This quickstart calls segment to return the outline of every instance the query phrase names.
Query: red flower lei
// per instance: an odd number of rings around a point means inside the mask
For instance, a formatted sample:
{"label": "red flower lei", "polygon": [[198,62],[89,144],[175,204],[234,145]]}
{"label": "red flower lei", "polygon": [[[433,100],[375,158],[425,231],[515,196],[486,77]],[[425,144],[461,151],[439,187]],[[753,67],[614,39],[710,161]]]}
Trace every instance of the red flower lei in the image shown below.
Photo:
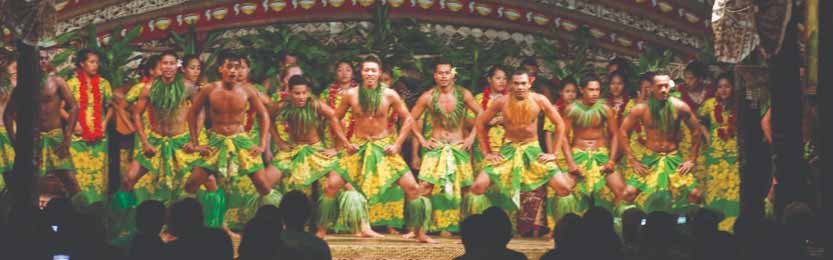
{"label": "red flower lei", "polygon": [[101,91],[99,84],[100,80],[100,76],[98,75],[93,76],[90,80],[92,87],[91,91],[93,96],[93,125],[92,130],[87,121],[87,110],[89,101],[87,79],[86,74],[82,71],[79,70],[75,73],[79,82],[79,97],[80,109],[79,113],[82,131],[82,139],[86,141],[91,142],[98,140],[104,137],[102,126],[102,121],[101,116],[102,112]]}
{"label": "red flower lei", "polygon": [[728,121],[728,126],[723,126],[724,120],[723,116],[724,106],[718,103],[714,110],[714,115],[716,122],[718,125],[718,136],[725,141],[731,137],[735,136],[736,132],[736,111],[733,109],[731,109],[730,114]]}
{"label": "red flower lei", "polygon": [[[335,105],[337,96],[339,91],[341,90],[340,86],[337,82],[333,82],[328,91],[327,103],[331,108],[335,109]],[[352,136],[354,125],[354,121],[351,117],[351,122],[347,131],[346,136],[348,139]],[[357,85],[359,84],[355,81],[350,81],[350,88],[359,86]],[[330,129],[330,133],[335,139],[336,134],[334,129]]]}
{"label": "red flower lei", "polygon": [[[490,96],[491,96],[492,88],[491,86],[487,86],[483,92],[483,97],[481,101],[481,105],[483,110],[486,110],[491,99]],[[489,135],[487,134],[484,141],[488,144],[490,144]],[[503,95],[507,95],[509,90],[505,88],[501,93]]]}
{"label": "red flower lei", "polygon": [[[681,95],[681,99],[690,107],[692,111],[698,111],[699,109],[700,104],[696,103],[691,97],[685,86],[683,86],[678,88]],[[703,102],[713,96],[713,94],[705,85],[703,91],[707,92],[705,93],[703,98]]]}
{"label": "red flower lei", "polygon": [[[625,107],[626,107],[630,99],[630,97],[626,95],[624,95],[622,104],[618,108],[616,112],[616,115],[617,123],[621,124],[623,119]],[[612,96],[608,96],[607,101],[608,105],[612,108],[616,108],[615,102],[615,98],[611,95]]]}

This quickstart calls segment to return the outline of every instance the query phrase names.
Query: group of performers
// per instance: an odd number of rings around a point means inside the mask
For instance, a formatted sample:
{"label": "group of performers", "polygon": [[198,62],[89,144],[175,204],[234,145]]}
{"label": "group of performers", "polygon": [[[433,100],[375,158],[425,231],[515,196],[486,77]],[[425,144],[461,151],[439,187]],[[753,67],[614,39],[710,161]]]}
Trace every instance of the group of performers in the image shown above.
{"label": "group of performers", "polygon": [[[282,191],[301,190],[317,199],[314,225],[320,238],[332,231],[345,231],[368,237],[381,237],[371,226],[406,227],[407,235],[421,242],[433,242],[428,232],[457,233],[460,220],[494,205],[514,216],[525,213],[521,194],[545,187],[548,196],[545,215],[551,227],[564,213],[581,213],[593,206],[602,206],[618,214],[630,206],[649,211],[682,212],[696,205],[717,208],[726,214],[728,228],[738,213],[739,186],[731,80],[720,77],[714,93],[703,86],[703,71],[687,70],[685,84],[674,86],[668,74],[659,72],[642,75],[636,97],[626,92],[627,75],[613,71],[608,77],[610,97],[602,97],[602,80],[585,75],[580,82],[563,81],[554,102],[536,88],[536,73],[527,68],[511,71],[495,66],[485,75],[487,85],[479,95],[455,84],[456,72],[451,61],[440,59],[434,64],[434,86],[422,93],[411,108],[390,84],[390,76],[378,58],[370,54],[361,63],[337,62],[334,83],[317,98],[313,86],[291,56],[284,57],[280,75],[260,85],[249,80],[251,61],[231,51],[224,52],[216,62],[219,81],[201,82],[203,64],[197,56],[181,58],[171,50],[151,57],[139,68],[144,79],[132,87],[114,89],[98,73],[100,55],[84,49],[75,56],[76,73],[69,81],[47,71],[48,54],[41,52],[44,75],[39,93],[40,160],[38,173],[43,179],[58,178],[75,205],[107,204],[109,224],[118,235],[131,230],[129,214],[141,201],[152,199],[168,203],[191,196],[203,203],[206,225],[239,230],[259,206],[279,203]],[[0,89],[5,130],[0,137],[0,169],[9,174],[15,133],[11,118],[16,114],[11,81]],[[130,145],[120,146],[121,186],[111,197],[107,194],[108,141],[107,128],[112,121],[117,133],[135,133]],[[411,163],[420,169],[415,175],[399,152],[408,140],[422,148]],[[354,81],[354,68],[359,70],[360,82]],[[544,126],[544,136],[539,136],[539,119]]]}

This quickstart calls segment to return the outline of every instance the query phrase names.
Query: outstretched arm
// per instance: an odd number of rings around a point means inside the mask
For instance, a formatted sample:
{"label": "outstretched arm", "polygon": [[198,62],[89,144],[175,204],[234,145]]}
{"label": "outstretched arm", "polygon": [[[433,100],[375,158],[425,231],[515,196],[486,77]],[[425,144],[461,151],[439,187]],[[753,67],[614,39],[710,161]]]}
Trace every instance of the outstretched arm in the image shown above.
{"label": "outstretched arm", "polygon": [[616,163],[616,159],[618,155],[619,151],[619,130],[618,121],[616,117],[616,113],[610,107],[606,106],[607,114],[607,122],[608,130],[610,138],[610,145],[609,150],[610,152],[609,156],[609,160],[605,166],[605,171],[612,172],[614,167]]}
{"label": "outstretched arm", "polygon": [[132,116],[134,126],[136,130],[136,132],[143,147],[142,149],[149,148],[149,146],[146,133],[144,131],[142,115],[145,112],[148,100],[149,88],[143,87],[144,88],[138,98],[133,107],[132,111],[133,118]]}
{"label": "outstretched arm", "polygon": [[[409,133],[410,132],[414,122],[414,120],[402,99],[400,97],[394,90],[390,90],[392,102],[391,104],[400,118],[403,122],[401,126],[400,132],[395,144],[398,149],[404,142],[407,138]],[[397,148],[397,152],[399,152]]]}
{"label": "outstretched arm", "polygon": [[199,123],[198,113],[200,113],[208,99],[208,94],[215,85],[211,84],[206,87],[201,89],[194,97],[192,101],[192,104],[188,112],[187,119],[188,123],[191,142],[192,145],[197,145],[198,141],[199,133],[201,132],[203,125]]}
{"label": "outstretched arm", "polygon": [[[480,105],[475,100],[473,96],[470,91],[463,89],[464,93],[463,94],[464,101],[468,108],[469,109],[474,112],[476,116],[483,112]],[[473,127],[470,131],[465,143],[464,142],[466,150],[469,150],[476,139],[477,133]],[[464,116],[464,119],[468,117]]]}
{"label": "outstretched arm", "polygon": [[[561,146],[556,146],[551,153],[555,153],[555,151],[560,149],[564,154],[565,159],[567,163],[568,171],[570,173],[576,174],[580,174],[580,171],[575,163],[572,153],[570,141],[567,136],[573,131],[572,120],[570,117],[563,117],[565,137],[561,142]],[[565,109],[565,113],[569,113],[574,107],[571,105]],[[556,134],[554,132],[553,136]]]}
{"label": "outstretched arm", "polygon": [[[328,122],[330,127],[335,133],[336,137],[341,143],[345,144],[349,144],[349,140],[347,139],[346,135],[343,130],[342,126],[339,119],[335,115],[335,111],[330,107],[323,102],[317,100],[312,101],[319,103],[319,113],[321,113],[322,117],[326,118]],[[349,150],[351,146],[348,145]]]}
{"label": "outstretched arm", "polygon": [[[420,96],[415,105],[411,111],[412,118],[422,118],[423,113],[428,103],[430,103],[432,98],[431,94],[433,90],[431,91],[427,91]],[[430,149],[432,149],[425,138],[422,133],[422,127],[412,127],[412,133],[421,146],[424,146]]]}
{"label": "outstretched arm", "polygon": [[260,97],[259,92],[253,88],[249,87],[251,88],[246,88],[248,95],[250,105],[254,108],[256,113],[260,120],[259,121],[261,131],[259,131],[259,135],[260,141],[259,146],[261,150],[265,150],[268,145],[268,137],[270,122],[270,118],[266,108]]}
{"label": "outstretched arm", "polygon": [[487,142],[488,138],[488,130],[486,126],[487,122],[490,122],[495,116],[502,108],[505,101],[505,97],[502,97],[495,100],[489,105],[487,109],[478,115],[475,121],[475,131],[479,140],[478,144],[482,152],[487,155],[492,153],[490,144]]}

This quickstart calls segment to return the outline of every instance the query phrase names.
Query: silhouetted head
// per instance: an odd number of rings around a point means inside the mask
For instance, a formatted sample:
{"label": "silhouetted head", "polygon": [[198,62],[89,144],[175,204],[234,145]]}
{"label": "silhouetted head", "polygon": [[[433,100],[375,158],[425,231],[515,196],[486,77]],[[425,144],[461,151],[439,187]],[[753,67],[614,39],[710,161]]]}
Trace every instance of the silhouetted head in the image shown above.
{"label": "silhouetted head", "polygon": [[213,229],[206,229],[200,239],[201,245],[197,251],[201,251],[197,254],[200,256],[192,259],[209,260],[234,260],[234,250],[232,242],[229,236],[224,230],[211,228]]}
{"label": "silhouetted head", "polygon": [[460,235],[465,249],[467,253],[472,253],[474,251],[488,247],[487,243],[488,235],[486,231],[484,215],[474,214],[463,220],[460,224]]}
{"label": "silhouetted head", "polygon": [[622,217],[622,237],[625,243],[629,243],[634,242],[638,239],[641,227],[641,222],[647,218],[646,214],[640,209],[635,207],[627,210],[623,212]]}
{"label": "silhouetted head", "polygon": [[694,218],[691,223],[691,230],[694,236],[700,236],[712,234],[716,233],[718,230],[718,225],[720,221],[722,221],[723,217],[721,213],[714,210],[704,208],[696,211]]}
{"label": "silhouetted head", "polygon": [[273,259],[278,252],[282,243],[281,238],[281,233],[283,229],[283,224],[279,218],[273,218],[261,215],[254,218],[247,223],[244,229],[242,239],[238,251],[241,259]]}
{"label": "silhouetted head", "polygon": [[170,230],[172,234],[180,238],[190,236],[200,231],[204,228],[203,223],[204,222],[202,208],[199,202],[192,198],[188,198],[181,201],[174,203],[171,208],[170,223]]}
{"label": "silhouetted head", "polygon": [[304,225],[306,224],[310,216],[311,209],[311,205],[309,200],[303,192],[295,190],[284,195],[280,205],[280,210],[283,216],[283,220],[287,227],[287,229],[299,231],[303,230]]}
{"label": "silhouetted head", "polygon": [[162,202],[154,200],[148,200],[143,202],[138,206],[136,216],[136,226],[139,231],[148,234],[158,234],[163,226],[165,217],[165,207]]}
{"label": "silhouetted head", "polygon": [[488,230],[488,232],[492,234],[489,236],[491,240],[490,245],[492,247],[505,248],[512,236],[512,224],[507,214],[501,209],[498,207],[494,206],[485,210],[482,214],[484,218],[485,225],[483,228]]}
{"label": "silhouetted head", "polygon": [[282,216],[280,211],[276,206],[272,205],[264,205],[257,210],[255,217],[256,218],[260,217],[265,218],[277,220],[282,222]]}
{"label": "silhouetted head", "polygon": [[580,233],[581,217],[573,213],[569,213],[560,218],[555,226],[553,233],[553,239],[555,243],[557,248],[570,247],[576,243]]}

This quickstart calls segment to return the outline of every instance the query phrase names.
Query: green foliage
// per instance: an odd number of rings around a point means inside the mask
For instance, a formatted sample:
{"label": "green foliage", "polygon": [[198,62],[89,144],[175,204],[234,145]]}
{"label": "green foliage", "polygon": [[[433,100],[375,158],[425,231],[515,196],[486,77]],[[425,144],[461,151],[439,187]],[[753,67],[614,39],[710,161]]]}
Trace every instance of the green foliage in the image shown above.
{"label": "green foliage", "polygon": [[[543,37],[539,36],[533,44],[533,48],[537,57],[543,60],[543,65],[551,71],[555,79],[559,81],[571,78],[577,82],[579,82],[583,76],[590,74],[596,74],[595,68],[587,59],[591,41],[588,28],[584,27],[574,32],[575,42],[563,53],[556,50],[554,45],[547,43]],[[559,65],[559,60],[564,62],[563,66]]]}
{"label": "green foliage", "polygon": [[669,50],[663,50],[665,51],[650,48],[646,48],[644,52],[640,55],[636,69],[636,75],[641,75],[648,72],[654,72],[667,67],[673,59],[673,53]]}
{"label": "green foliage", "polygon": [[[136,48],[129,44],[141,34],[141,26],[136,26],[126,31],[124,36],[117,32],[122,32],[122,28],[117,29],[111,34],[107,44],[102,44],[98,39],[95,27],[94,25],[90,25],[81,30],[76,30],[57,36],[55,39],[57,46],[62,47],[63,51],[55,55],[49,64],[57,68],[63,65],[81,49],[84,48],[92,49],[101,55],[100,60],[99,74],[110,81],[111,85],[115,87],[123,84],[128,81],[128,72],[125,65],[142,57],[136,53]],[[72,65],[58,72],[58,74],[66,78],[71,78],[75,69],[74,65]]]}
{"label": "green foliage", "polygon": [[184,55],[201,55],[206,49],[210,49],[208,57],[203,66],[203,74],[207,76],[209,80],[214,80],[218,78],[216,69],[210,69],[208,65],[214,64],[220,54],[228,43],[230,39],[222,38],[223,31],[215,31],[209,32],[205,39],[201,42],[198,38],[198,35],[194,26],[190,26],[188,33],[180,35],[174,31],[170,31],[169,40],[175,45],[177,49],[182,51]]}
{"label": "green foliage", "polygon": [[472,37],[468,37],[460,42],[456,42],[443,47],[440,51],[440,55],[451,61],[458,72],[456,79],[457,84],[465,86],[471,90],[477,92],[483,87],[483,76],[489,68],[486,66],[503,65],[507,57],[516,56],[520,54],[520,48],[513,46],[509,41],[500,41],[490,44],[485,44],[477,41]]}

